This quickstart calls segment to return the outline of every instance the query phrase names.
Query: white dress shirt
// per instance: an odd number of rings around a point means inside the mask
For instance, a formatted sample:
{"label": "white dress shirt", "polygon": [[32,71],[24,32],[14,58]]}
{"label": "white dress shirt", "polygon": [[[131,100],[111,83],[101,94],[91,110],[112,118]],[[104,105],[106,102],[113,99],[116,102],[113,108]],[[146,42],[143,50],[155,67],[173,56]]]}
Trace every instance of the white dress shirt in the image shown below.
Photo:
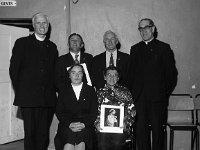
{"label": "white dress shirt", "polygon": [[78,102],[80,95],[80,93],[83,85],[83,81],[81,84],[76,86],[77,85],[72,85],[72,87],[76,96]]}
{"label": "white dress shirt", "polygon": [[79,63],[80,61],[80,52],[76,54],[70,51],[70,53],[75,61],[75,55],[78,55],[77,60],[78,58]]}
{"label": "white dress shirt", "polygon": [[[106,67],[109,67],[110,60],[111,54],[110,52],[106,51]],[[114,65],[116,67],[117,53],[117,50],[113,51],[115,52],[112,52],[113,55]]]}

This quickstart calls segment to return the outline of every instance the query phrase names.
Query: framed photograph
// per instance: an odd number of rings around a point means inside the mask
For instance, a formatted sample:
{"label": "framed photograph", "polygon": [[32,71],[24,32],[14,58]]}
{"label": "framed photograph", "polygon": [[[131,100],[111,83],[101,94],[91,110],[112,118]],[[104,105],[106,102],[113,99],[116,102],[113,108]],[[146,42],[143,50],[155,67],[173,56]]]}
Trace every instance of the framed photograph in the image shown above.
{"label": "framed photograph", "polygon": [[100,132],[113,133],[123,133],[123,128],[124,112],[124,106],[120,106],[106,105],[101,105],[100,123],[100,128],[101,128]]}

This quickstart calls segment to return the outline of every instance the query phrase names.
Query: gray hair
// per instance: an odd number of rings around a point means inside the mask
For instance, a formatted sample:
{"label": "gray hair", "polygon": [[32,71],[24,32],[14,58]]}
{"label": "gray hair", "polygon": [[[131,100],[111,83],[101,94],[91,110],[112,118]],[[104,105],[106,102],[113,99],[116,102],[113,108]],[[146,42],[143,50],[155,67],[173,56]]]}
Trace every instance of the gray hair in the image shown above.
{"label": "gray hair", "polygon": [[46,18],[46,19],[49,24],[49,20],[48,16],[40,12],[35,14],[32,16],[32,24],[34,24],[35,20],[38,16],[42,16]]}
{"label": "gray hair", "polygon": [[112,34],[113,34],[116,40],[119,41],[119,40],[117,36],[113,31],[109,30],[105,32],[103,38],[103,42],[104,40],[106,35],[111,33]]}

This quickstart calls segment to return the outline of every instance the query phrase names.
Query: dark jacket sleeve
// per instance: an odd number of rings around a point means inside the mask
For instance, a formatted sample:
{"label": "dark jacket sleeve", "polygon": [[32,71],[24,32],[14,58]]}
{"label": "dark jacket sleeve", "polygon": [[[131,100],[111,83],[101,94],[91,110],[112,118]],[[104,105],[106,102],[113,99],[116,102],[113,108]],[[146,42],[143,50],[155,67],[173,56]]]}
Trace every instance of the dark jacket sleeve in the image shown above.
{"label": "dark jacket sleeve", "polygon": [[167,46],[164,57],[163,59],[164,59],[165,73],[166,89],[166,93],[168,97],[173,91],[177,83],[177,79],[178,73],[175,63],[175,61],[174,54],[169,45],[167,45]]}
{"label": "dark jacket sleeve", "polygon": [[[92,67],[92,63],[93,57],[91,54],[85,53],[86,56],[85,57],[83,61],[83,63],[86,63],[88,71],[90,75],[91,76]],[[91,77],[90,77],[90,78],[91,78]]]}
{"label": "dark jacket sleeve", "polygon": [[63,71],[63,64],[64,66],[62,59],[63,61],[62,57],[59,57],[56,62],[55,69],[55,84],[58,91],[60,91],[63,87],[65,84],[65,75],[64,77],[65,73]]}
{"label": "dark jacket sleeve", "polygon": [[127,72],[127,82],[128,86],[127,87],[132,91],[133,89],[132,88],[133,83],[134,85],[133,81],[134,83],[135,73],[135,69],[132,68],[136,68],[135,65],[136,67],[137,56],[136,58],[135,50],[134,48],[136,47],[132,46],[130,52],[130,56],[128,62],[127,69],[128,67]]}
{"label": "dark jacket sleeve", "polygon": [[24,49],[22,39],[18,39],[18,41],[17,39],[12,50],[12,55],[10,60],[10,64],[9,71],[10,76],[13,86],[14,90],[16,90],[18,83],[19,78],[19,74],[21,66],[22,60],[23,62],[23,57]]}

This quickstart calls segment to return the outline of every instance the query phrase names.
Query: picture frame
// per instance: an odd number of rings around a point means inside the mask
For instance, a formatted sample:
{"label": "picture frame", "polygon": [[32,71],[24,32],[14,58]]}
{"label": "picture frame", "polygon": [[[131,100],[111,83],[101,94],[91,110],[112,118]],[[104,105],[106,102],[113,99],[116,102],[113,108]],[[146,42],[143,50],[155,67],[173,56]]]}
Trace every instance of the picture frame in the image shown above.
{"label": "picture frame", "polygon": [[101,128],[100,132],[109,133],[123,133],[123,128],[124,112],[124,106],[105,105],[101,105],[100,123],[100,128]]}

